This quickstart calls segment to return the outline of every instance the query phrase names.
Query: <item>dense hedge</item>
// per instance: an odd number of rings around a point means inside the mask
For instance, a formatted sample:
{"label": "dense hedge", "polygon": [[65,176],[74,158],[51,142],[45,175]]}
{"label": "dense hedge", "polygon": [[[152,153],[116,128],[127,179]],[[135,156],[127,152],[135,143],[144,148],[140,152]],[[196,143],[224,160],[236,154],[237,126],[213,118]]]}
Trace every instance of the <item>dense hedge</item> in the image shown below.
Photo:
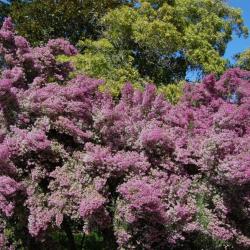
{"label": "dense hedge", "polygon": [[207,76],[201,84],[185,84],[183,97],[177,105],[172,105],[161,96],[156,94],[155,85],[148,85],[144,91],[134,90],[130,83],[124,86],[120,100],[114,100],[109,94],[98,92],[98,86],[103,82],[80,75],[68,81],[68,73],[72,70],[69,62],[59,63],[55,59],[59,54],[71,55],[77,52],[67,41],[59,39],[49,41],[44,47],[31,48],[25,39],[15,35],[10,18],[6,20],[0,32],[0,51],[3,56],[4,66],[0,82],[0,243],[1,249],[63,249],[64,240],[57,241],[63,234],[68,236],[67,249],[80,248],[77,240],[80,236],[98,234],[103,240],[103,248],[112,249],[236,249],[250,249],[250,191],[250,72],[234,69],[227,72],[217,81],[213,75]]}

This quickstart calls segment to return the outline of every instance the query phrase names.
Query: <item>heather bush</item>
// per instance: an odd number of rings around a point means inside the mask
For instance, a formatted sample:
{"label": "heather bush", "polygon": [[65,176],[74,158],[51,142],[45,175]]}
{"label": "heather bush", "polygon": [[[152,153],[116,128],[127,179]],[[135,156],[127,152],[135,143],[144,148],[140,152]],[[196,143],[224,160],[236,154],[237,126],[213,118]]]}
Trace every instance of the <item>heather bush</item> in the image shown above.
{"label": "heather bush", "polygon": [[147,85],[144,91],[136,90],[129,84],[125,84],[120,100],[114,99],[107,93],[100,92],[98,88],[103,82],[80,75],[69,80],[68,75],[72,68],[69,62],[59,63],[55,58],[59,55],[73,55],[77,51],[66,41],[61,39],[51,40],[45,46],[32,48],[24,38],[16,36],[10,19],[6,19],[0,31],[0,51],[5,63],[0,82],[0,249],[82,249],[91,249],[90,239],[97,242],[100,249],[250,249],[250,125],[250,72],[237,69],[228,70],[219,80],[212,75],[207,76],[200,84],[185,84],[184,93],[178,104],[173,105],[157,94],[155,85]]}

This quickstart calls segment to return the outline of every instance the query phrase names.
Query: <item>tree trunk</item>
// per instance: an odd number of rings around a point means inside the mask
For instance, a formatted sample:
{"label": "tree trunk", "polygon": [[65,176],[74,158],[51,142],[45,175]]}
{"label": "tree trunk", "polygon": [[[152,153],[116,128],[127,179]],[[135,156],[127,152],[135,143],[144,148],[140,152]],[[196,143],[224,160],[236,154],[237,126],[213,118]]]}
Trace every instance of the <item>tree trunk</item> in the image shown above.
{"label": "tree trunk", "polygon": [[63,229],[65,232],[67,236],[68,240],[68,244],[69,250],[76,250],[75,239],[74,241],[74,236],[70,227],[68,220],[65,217],[62,224]]}

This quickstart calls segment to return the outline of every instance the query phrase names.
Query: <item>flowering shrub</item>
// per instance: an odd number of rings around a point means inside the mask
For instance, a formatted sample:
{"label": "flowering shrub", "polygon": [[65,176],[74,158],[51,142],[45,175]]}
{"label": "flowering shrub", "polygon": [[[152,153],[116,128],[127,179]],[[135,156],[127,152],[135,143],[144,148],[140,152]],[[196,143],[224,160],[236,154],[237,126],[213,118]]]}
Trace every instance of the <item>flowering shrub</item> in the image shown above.
{"label": "flowering shrub", "polygon": [[60,54],[75,54],[76,50],[66,41],[59,39],[50,41],[43,47],[31,48],[26,40],[15,35],[10,18],[6,19],[0,33],[0,50],[5,62],[0,83],[0,249],[32,249],[36,247],[40,249],[60,249],[53,235],[64,231],[69,240],[69,250],[79,247],[74,240],[78,234],[90,234],[97,231],[106,242],[112,242],[116,249],[226,249],[250,248],[250,110],[250,72],[233,69],[228,71],[217,81],[213,75],[207,76],[201,84],[186,84],[183,97],[177,105],[173,106],[156,93],[155,85],[148,85],[144,91],[134,90],[130,84],[125,85],[120,101],[114,100],[109,94],[98,92],[98,86],[103,82],[80,75],[68,81],[68,74],[72,69],[69,63],[57,63],[54,57]]}

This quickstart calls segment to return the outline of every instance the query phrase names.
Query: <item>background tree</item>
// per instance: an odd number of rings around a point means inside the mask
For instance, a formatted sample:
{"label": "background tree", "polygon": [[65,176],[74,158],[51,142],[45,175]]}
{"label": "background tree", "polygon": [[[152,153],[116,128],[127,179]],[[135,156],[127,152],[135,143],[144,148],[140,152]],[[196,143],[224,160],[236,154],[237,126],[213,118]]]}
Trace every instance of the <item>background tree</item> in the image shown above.
{"label": "background tree", "polygon": [[9,12],[9,4],[6,4],[6,2],[0,1],[0,23],[2,24],[3,21],[6,16],[8,16]]}
{"label": "background tree", "polygon": [[[111,92],[114,96],[119,96],[121,89],[125,82],[132,82],[134,86],[140,88],[145,84],[148,79],[143,79],[140,75],[138,71],[133,65],[133,58],[128,51],[116,49],[113,44],[107,39],[103,38],[96,41],[91,40],[87,39],[78,43],[78,48],[82,53],[79,54],[70,58],[71,62],[75,65],[76,72],[75,70],[74,74],[81,73],[87,74],[89,76],[99,78],[104,80],[106,84],[99,87],[103,90],[107,90]],[[70,59],[66,56],[60,56],[59,59],[61,61],[67,61]]]}
{"label": "background tree", "polygon": [[161,92],[165,94],[171,102],[176,103],[182,92],[181,84],[165,88],[165,84],[176,84],[183,80],[187,72],[195,70],[200,75],[211,72],[221,74],[227,66],[227,61],[222,57],[228,42],[231,40],[233,32],[239,35],[247,35],[247,30],[243,23],[240,11],[230,7],[223,1],[204,0],[144,1],[110,0],[98,1],[60,0],[56,1],[52,0],[37,0],[27,1],[13,0],[6,4],[2,4],[2,16],[12,14],[18,33],[28,38],[32,44],[39,44],[44,43],[51,38],[64,37],[76,44],[80,38],[78,49],[81,53],[71,59],[78,72],[106,80],[106,84],[100,88],[111,91],[113,95],[119,96],[122,87],[125,82],[132,82],[135,87],[142,87],[148,82],[156,82]]}
{"label": "background tree", "polygon": [[[88,39],[78,42],[78,48],[81,53],[69,58],[68,56],[62,55],[58,57],[58,61],[64,62],[71,61],[75,67],[75,71],[70,75],[74,76],[79,73],[83,73],[89,76],[103,79],[105,83],[99,86],[99,90],[110,92],[113,96],[118,97],[120,96],[124,83],[129,82],[136,88],[142,90],[146,85],[148,83],[153,81],[148,77],[142,77],[137,69],[133,65],[134,58],[130,55],[129,51],[117,49],[109,40],[104,38],[96,41]],[[161,84],[158,85],[158,92],[163,94],[171,103],[176,104],[182,95],[183,89],[183,82],[181,81],[178,83],[165,85]]]}
{"label": "background tree", "polygon": [[166,83],[178,81],[184,78],[186,73],[187,69],[191,69],[200,70],[204,73],[213,72],[220,74],[226,69],[226,61],[222,57],[225,51],[227,43],[232,39],[233,32],[239,35],[247,35],[247,30],[244,26],[240,11],[230,7],[222,0],[217,1],[209,0],[176,0],[174,1],[142,1],[133,7],[125,6],[111,11],[105,15],[102,21],[106,28],[104,35],[115,47],[121,50],[129,50],[134,60],[133,64],[138,70],[141,75],[149,78],[158,83]]}
{"label": "background tree", "polygon": [[78,48],[81,53],[72,58],[72,60],[78,72],[84,73],[94,77],[103,78],[106,82],[106,88],[110,90],[114,95],[118,95],[125,81],[129,81],[133,82],[135,86],[143,85],[147,82],[156,82],[162,93],[175,104],[178,98],[174,99],[182,93],[181,84],[174,87],[165,87],[166,84],[178,83],[185,78],[187,71],[197,71],[201,76],[206,73],[213,72],[220,74],[226,69],[227,61],[222,57],[225,51],[227,44],[232,38],[233,33],[246,36],[248,32],[246,27],[244,26],[240,11],[229,6],[224,1],[202,0],[194,0],[158,1],[153,1],[137,1],[134,5],[126,6],[122,6],[111,10],[102,18],[101,22],[104,27],[102,38],[97,41],[89,39],[78,43]]}
{"label": "background tree", "polygon": [[250,48],[248,49],[247,49],[243,52],[235,56],[236,60],[237,60],[236,65],[237,66],[238,66],[243,69],[250,70]]}
{"label": "background tree", "polygon": [[2,8],[9,10],[2,13],[4,15],[9,14],[13,19],[19,34],[25,36],[33,44],[37,44],[41,42],[46,42],[51,38],[63,37],[69,39],[72,43],[76,43],[81,38],[91,38],[96,39],[101,33],[101,25],[99,22],[99,18],[103,16],[107,11],[127,2],[124,0],[104,0],[100,1],[86,0],[73,0],[69,1],[65,0],[35,0],[27,1],[29,0],[21,1],[19,0],[9,1],[9,4],[2,4]]}

